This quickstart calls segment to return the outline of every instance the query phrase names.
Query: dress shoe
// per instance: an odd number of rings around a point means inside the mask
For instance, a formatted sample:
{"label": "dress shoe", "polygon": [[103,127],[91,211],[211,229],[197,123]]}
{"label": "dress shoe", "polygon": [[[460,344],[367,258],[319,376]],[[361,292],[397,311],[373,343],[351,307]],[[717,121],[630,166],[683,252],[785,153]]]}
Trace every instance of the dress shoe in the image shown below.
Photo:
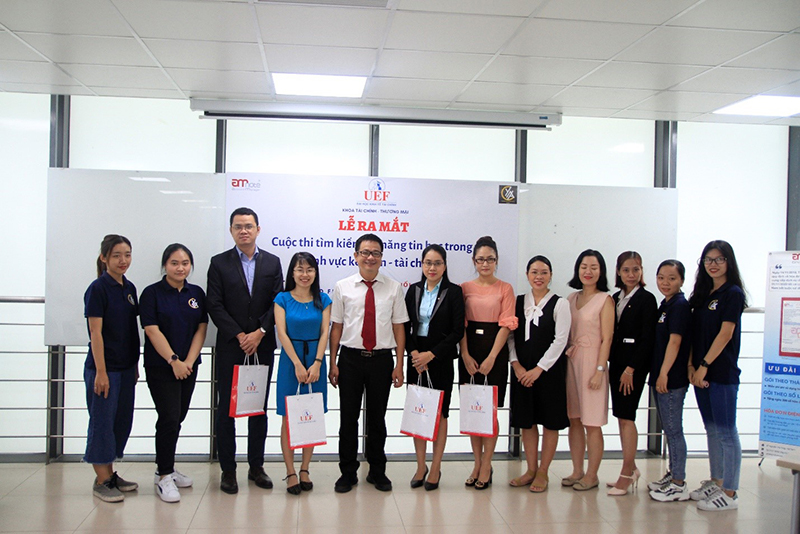
{"label": "dress shoe", "polygon": [[410,482],[410,488],[415,489],[423,486],[426,478],[429,471],[427,466],[426,465],[425,472],[420,480],[418,479],[412,478]]}
{"label": "dress shoe", "polygon": [[392,482],[385,474],[377,475],[368,474],[366,481],[369,483],[374,485],[377,490],[387,492],[392,490]]}
{"label": "dress shoe", "polygon": [[238,485],[235,471],[223,471],[221,476],[220,489],[224,492],[230,494],[234,494],[238,493]]}
{"label": "dress shoe", "polygon": [[356,475],[342,474],[339,478],[335,483],[334,489],[336,493],[346,493],[351,491],[352,487],[358,484],[358,479]]}
{"label": "dress shoe", "polygon": [[426,491],[430,491],[438,489],[442,474],[440,469],[439,475],[439,479],[434,483],[428,482],[430,481],[426,479],[424,483],[424,488]]}
{"label": "dress shoe", "polygon": [[[301,479],[299,483],[302,491],[311,491],[313,488],[313,482],[309,480],[308,481],[304,481]],[[305,474],[310,475],[309,471],[304,469],[299,470],[300,473],[302,477],[302,473],[307,473]]]}
{"label": "dress shoe", "polygon": [[264,471],[263,467],[259,467],[255,468],[251,467],[248,472],[248,479],[254,481],[257,486],[266,489],[273,489],[273,483],[269,476]]}

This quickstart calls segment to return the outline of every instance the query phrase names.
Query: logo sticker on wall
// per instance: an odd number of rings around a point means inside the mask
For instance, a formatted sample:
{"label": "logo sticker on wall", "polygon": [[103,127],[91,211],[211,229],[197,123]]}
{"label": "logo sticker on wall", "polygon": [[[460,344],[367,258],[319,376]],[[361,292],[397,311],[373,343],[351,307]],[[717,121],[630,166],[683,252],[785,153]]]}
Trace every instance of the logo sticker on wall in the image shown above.
{"label": "logo sticker on wall", "polygon": [[499,200],[498,198],[500,204],[517,204],[517,192],[518,186],[514,185],[500,185],[499,188]]}

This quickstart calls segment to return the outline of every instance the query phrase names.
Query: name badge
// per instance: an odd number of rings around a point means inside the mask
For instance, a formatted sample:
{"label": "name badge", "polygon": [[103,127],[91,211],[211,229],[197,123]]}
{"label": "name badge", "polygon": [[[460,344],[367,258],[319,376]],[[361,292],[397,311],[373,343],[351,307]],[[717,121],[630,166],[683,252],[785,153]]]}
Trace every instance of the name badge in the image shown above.
{"label": "name badge", "polygon": [[476,329],[475,332],[478,335],[482,335],[484,334],[484,330],[482,329]]}
{"label": "name badge", "polygon": [[635,343],[635,339],[633,338],[623,338],[622,342],[625,344],[633,344]]}

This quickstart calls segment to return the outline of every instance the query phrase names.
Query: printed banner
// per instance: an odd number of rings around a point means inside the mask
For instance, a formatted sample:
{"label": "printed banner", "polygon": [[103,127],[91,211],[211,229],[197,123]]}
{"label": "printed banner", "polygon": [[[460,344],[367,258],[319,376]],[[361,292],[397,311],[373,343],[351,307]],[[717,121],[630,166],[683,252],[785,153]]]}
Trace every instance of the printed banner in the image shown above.
{"label": "printed banner", "polygon": [[[381,272],[397,280],[405,287],[421,279],[421,252],[430,243],[442,244],[448,255],[448,275],[453,282],[460,283],[476,276],[471,260],[473,244],[480,236],[491,235],[499,248],[498,277],[514,284],[516,279],[518,234],[517,185],[489,182],[394,178],[247,174],[228,173],[226,204],[228,213],[239,207],[253,208],[259,216],[261,231],[257,241],[259,247],[279,256],[285,271],[293,254],[300,251],[312,252],[319,262],[321,289],[330,293],[337,281],[357,272],[354,245],[358,237],[366,233],[375,233],[385,242]],[[228,235],[227,246],[233,246],[233,239]]]}
{"label": "printed banner", "polygon": [[762,395],[759,450],[761,456],[779,458],[800,448],[800,252],[772,252],[769,256],[765,314]]}

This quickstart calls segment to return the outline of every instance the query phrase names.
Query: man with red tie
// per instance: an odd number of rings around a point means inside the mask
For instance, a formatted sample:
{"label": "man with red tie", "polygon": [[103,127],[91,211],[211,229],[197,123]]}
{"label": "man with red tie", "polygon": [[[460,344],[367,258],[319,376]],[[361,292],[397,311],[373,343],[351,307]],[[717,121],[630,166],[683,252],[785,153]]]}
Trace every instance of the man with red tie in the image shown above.
{"label": "man with red tie", "polygon": [[[346,493],[357,484],[358,423],[363,397],[366,392],[366,457],[370,467],[366,480],[381,491],[390,491],[393,485],[385,474],[386,458],[384,449],[386,438],[385,415],[392,383],[397,388],[403,385],[403,355],[405,351],[404,325],[409,319],[401,286],[398,282],[379,273],[383,252],[383,242],[376,234],[364,234],[356,242],[354,255],[360,272],[338,282],[334,289],[331,315],[330,352],[331,358],[329,378],[332,385],[340,389],[339,463],[341,476],[335,483],[335,492]],[[392,357],[392,349],[396,351],[396,363]]]}

